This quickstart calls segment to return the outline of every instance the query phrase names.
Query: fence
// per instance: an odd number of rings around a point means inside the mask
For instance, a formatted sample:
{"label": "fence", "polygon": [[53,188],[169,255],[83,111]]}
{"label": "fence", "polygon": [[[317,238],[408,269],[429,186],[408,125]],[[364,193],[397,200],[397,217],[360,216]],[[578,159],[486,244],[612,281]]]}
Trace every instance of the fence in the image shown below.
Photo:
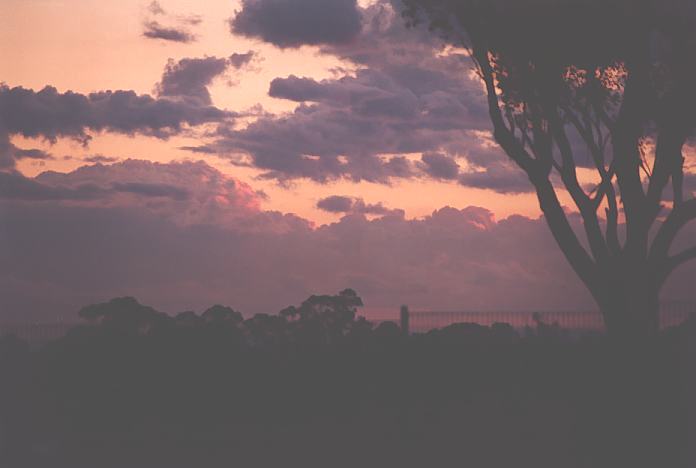
{"label": "fence", "polygon": [[[385,321],[393,321],[400,324],[402,330],[406,333],[416,332],[420,333],[458,323],[474,323],[484,326],[490,326],[496,323],[506,323],[517,329],[523,329],[527,327],[535,327],[538,321],[548,324],[555,324],[564,329],[579,331],[592,331],[601,332],[605,330],[602,315],[597,311],[545,311],[539,310],[517,311],[430,311],[422,310],[410,311],[407,306],[403,306],[398,314],[365,317],[375,324]],[[696,316],[696,302],[684,302],[670,301],[661,303],[660,318],[660,325],[663,329],[675,326],[685,322],[692,315]]]}

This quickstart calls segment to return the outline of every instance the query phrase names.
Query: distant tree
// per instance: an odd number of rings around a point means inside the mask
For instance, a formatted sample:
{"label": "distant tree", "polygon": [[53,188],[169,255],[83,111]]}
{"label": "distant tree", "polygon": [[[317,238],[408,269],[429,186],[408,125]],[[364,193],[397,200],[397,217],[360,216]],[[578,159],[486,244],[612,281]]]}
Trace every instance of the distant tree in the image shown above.
{"label": "distant tree", "polygon": [[206,323],[225,324],[229,324],[235,326],[243,322],[243,317],[241,313],[233,310],[232,308],[220,305],[214,305],[202,313],[201,317]]}
{"label": "distant tree", "polygon": [[[494,138],[509,157],[527,174],[552,234],[570,264],[600,306],[609,334],[633,338],[651,335],[658,331],[659,293],[668,276],[681,264],[696,257],[696,246],[674,254],[669,251],[679,231],[696,216],[696,199],[684,194],[684,146],[693,134],[696,98],[696,6],[689,0],[403,0],[407,23],[425,22],[468,51],[485,88]],[[574,230],[558,196],[564,192],[571,197],[583,221],[586,243]]]}
{"label": "distant tree", "polygon": [[295,333],[299,335],[299,340],[307,342],[333,343],[355,331],[357,334],[357,328],[364,329],[367,323],[363,320],[356,320],[357,308],[362,306],[363,302],[353,289],[345,289],[337,295],[312,295],[298,307],[291,306],[282,310],[279,315],[294,324]]}
{"label": "distant tree", "polygon": [[172,320],[167,314],[157,311],[151,307],[140,304],[135,298],[129,297],[121,297],[112,299],[105,303],[95,304],[83,307],[78,313],[80,317],[92,323],[125,332],[140,333],[148,332],[153,328],[164,324]]}

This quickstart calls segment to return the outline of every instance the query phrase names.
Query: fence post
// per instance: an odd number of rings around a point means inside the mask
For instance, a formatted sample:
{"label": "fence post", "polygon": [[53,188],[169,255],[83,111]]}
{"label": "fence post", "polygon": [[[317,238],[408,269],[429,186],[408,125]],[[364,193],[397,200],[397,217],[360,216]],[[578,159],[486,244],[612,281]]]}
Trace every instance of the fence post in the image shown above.
{"label": "fence post", "polygon": [[400,311],[400,325],[401,331],[403,336],[409,336],[410,332],[409,323],[409,310],[406,305],[402,305]]}

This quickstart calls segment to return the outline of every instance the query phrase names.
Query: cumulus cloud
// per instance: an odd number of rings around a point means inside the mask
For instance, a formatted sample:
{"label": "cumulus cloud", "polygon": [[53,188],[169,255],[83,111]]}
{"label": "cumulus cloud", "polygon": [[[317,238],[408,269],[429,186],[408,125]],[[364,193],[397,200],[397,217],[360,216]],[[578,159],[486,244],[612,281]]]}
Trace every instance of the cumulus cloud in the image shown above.
{"label": "cumulus cloud", "polygon": [[[441,151],[451,154],[463,154],[466,148],[474,144],[476,137],[468,129],[482,127],[486,121],[467,106],[478,106],[478,100],[470,100],[472,91],[459,76],[451,76],[449,99],[439,99],[442,89],[418,95],[415,90],[399,83],[393,74],[371,68],[358,70],[357,75],[319,82],[306,78],[291,77],[272,81],[270,95],[302,102],[291,114],[277,116],[262,116],[243,129],[221,129],[216,140],[208,146],[221,154],[242,152],[249,155],[252,164],[267,171],[265,176],[281,179],[304,177],[319,181],[341,178],[387,182],[393,177],[416,177],[417,168],[406,159],[392,159],[402,154]],[[457,107],[457,119],[453,119],[453,107]]]}
{"label": "cumulus cloud", "polygon": [[376,215],[380,216],[391,215],[404,217],[404,211],[399,209],[390,209],[384,206],[381,202],[373,204],[367,203],[361,198],[357,197],[353,197],[334,195],[319,200],[316,206],[320,209],[331,213],[350,214]]}
{"label": "cumulus cloud", "polygon": [[63,173],[50,171],[42,173],[34,178],[27,178],[17,173],[2,173],[2,187],[0,191],[0,200],[31,201],[69,201],[72,206],[122,208],[137,207],[180,224],[233,224],[251,216],[257,217],[262,196],[242,182],[224,175],[202,161],[189,161],[165,163],[129,159],[122,162],[106,165],[100,163],[81,167],[71,172]]}
{"label": "cumulus cloud", "polygon": [[0,122],[8,134],[19,134],[26,137],[41,137],[54,141],[59,137],[73,137],[88,140],[87,131],[107,131],[129,134],[139,133],[164,138],[182,130],[185,125],[197,125],[209,122],[216,122],[231,116],[232,114],[209,105],[202,106],[195,103],[155,98],[148,95],[139,95],[132,91],[123,90],[94,92],[86,95],[69,91],[62,93],[53,87],[47,86],[39,91],[20,87],[11,88],[5,85],[0,85]]}
{"label": "cumulus cloud", "polygon": [[0,123],[0,171],[12,170],[14,168],[16,160],[27,159],[32,159],[42,161],[55,159],[51,154],[40,149],[32,148],[25,149],[18,147],[11,142],[9,133],[3,129]]}
{"label": "cumulus cloud", "polygon": [[435,179],[448,180],[452,180],[456,179],[459,173],[459,166],[454,159],[446,155],[438,153],[427,153],[422,155],[421,159],[423,168],[425,172]]}
{"label": "cumulus cloud", "polygon": [[[317,227],[297,216],[261,210],[259,195],[249,186],[224,175],[202,162],[160,163],[130,160],[114,164],[85,166],[67,174],[47,172],[31,180],[16,173],[0,173],[0,261],[0,308],[6,316],[49,320],[72,314],[85,304],[131,294],[163,310],[202,309],[213,303],[226,303],[246,313],[274,312],[313,293],[355,287],[370,307],[396,307],[404,302],[415,308],[442,309],[590,309],[595,306],[555,245],[544,220],[517,216],[496,220],[490,211],[480,207],[442,208],[420,219],[406,219],[402,212],[357,198],[334,196],[318,202],[323,209],[344,214],[337,222]],[[690,280],[696,272],[696,263],[684,267],[667,286],[665,297],[696,300]],[[682,236],[687,242],[696,237],[695,224]],[[580,218],[570,217],[576,229],[580,229]]]}
{"label": "cumulus cloud", "polygon": [[228,59],[231,66],[237,69],[243,68],[251,63],[258,58],[258,53],[252,50],[250,50],[244,53],[233,53]]}
{"label": "cumulus cloud", "polygon": [[12,143],[11,138],[16,135],[32,138],[43,138],[53,143],[59,138],[66,137],[77,139],[86,145],[94,132],[110,132],[130,135],[141,134],[164,139],[198,125],[220,122],[233,118],[237,114],[212,106],[207,88],[211,81],[229,66],[234,66],[232,58],[222,59],[207,57],[202,59],[183,59],[178,62],[170,62],[165,69],[161,82],[156,86],[160,96],[140,95],[130,90],[102,91],[84,94],[71,91],[59,92],[55,87],[47,86],[38,91],[19,86],[11,87],[0,83],[0,170],[13,170],[16,160],[27,158],[46,160],[53,158],[50,154],[38,149],[21,149]]}
{"label": "cumulus cloud", "polygon": [[214,80],[224,74],[229,68],[240,69],[249,64],[257,56],[253,50],[245,53],[236,53],[226,58],[220,58],[213,56],[208,56],[201,58],[184,58],[177,61],[170,59],[166,66],[160,82],[156,85],[155,90],[158,96],[165,97],[189,99],[199,103],[200,105],[209,106],[212,102],[208,87]]}
{"label": "cumulus cloud", "polygon": [[350,42],[361,31],[361,16],[356,0],[242,0],[242,7],[229,21],[230,30],[234,34],[260,39],[282,48],[297,47],[304,45],[335,44]]}
{"label": "cumulus cloud", "polygon": [[458,178],[459,183],[466,186],[483,189],[489,189],[501,193],[507,193],[511,194],[520,193],[526,193],[532,191],[533,189],[525,173],[511,162],[495,162],[490,164],[482,170],[477,170],[461,173]]}
{"label": "cumulus cloud", "polygon": [[[482,87],[472,76],[470,59],[455,51],[444,50],[442,42],[426,31],[406,28],[400,14],[387,2],[378,2],[366,8],[357,7],[363,24],[350,41],[320,44],[320,51],[354,63],[355,72],[341,77],[322,80],[293,75],[275,78],[269,86],[269,96],[298,102],[294,112],[280,115],[262,115],[245,128],[220,127],[216,138],[199,149],[229,156],[235,162],[265,170],[263,177],[279,179],[307,178],[322,182],[340,178],[387,183],[398,177],[432,177],[429,164],[414,163],[412,155],[422,153],[439,153],[454,160],[463,157],[469,149],[479,144],[476,132],[490,127]],[[265,6],[282,2],[245,2],[244,8],[235,18],[241,21],[246,15],[272,17]]]}
{"label": "cumulus cloud", "polygon": [[105,196],[105,190],[94,184],[80,184],[72,187],[54,186],[43,184],[33,179],[27,178],[16,172],[0,172],[0,200],[41,201],[82,200],[92,200]]}
{"label": "cumulus cloud", "polygon": [[307,222],[286,223],[287,230],[272,229],[273,218],[280,214],[257,212],[257,231],[246,230],[243,224],[181,224],[133,204],[104,207],[59,202],[21,203],[6,201],[0,203],[4,224],[0,234],[7,249],[0,250],[0,306],[8,317],[28,313],[48,320],[57,315],[69,316],[84,304],[130,293],[171,313],[185,309],[201,309],[212,303],[226,303],[246,313],[273,312],[312,293],[350,286],[357,289],[370,307],[385,307],[407,303],[413,307],[475,309],[583,306],[589,302],[586,294],[556,249],[547,248],[552,241],[542,221],[523,218],[512,218],[496,222],[488,211],[474,207],[463,210],[444,208],[421,220],[408,220],[395,215],[369,220],[359,213],[345,216],[339,222],[313,229]]}
{"label": "cumulus cloud", "polygon": [[204,105],[210,105],[212,101],[207,86],[211,84],[214,79],[224,73],[230,64],[227,58],[218,58],[213,56],[201,58],[184,58],[176,62],[170,59],[166,67],[161,80],[156,86],[158,96],[183,97],[198,100]]}

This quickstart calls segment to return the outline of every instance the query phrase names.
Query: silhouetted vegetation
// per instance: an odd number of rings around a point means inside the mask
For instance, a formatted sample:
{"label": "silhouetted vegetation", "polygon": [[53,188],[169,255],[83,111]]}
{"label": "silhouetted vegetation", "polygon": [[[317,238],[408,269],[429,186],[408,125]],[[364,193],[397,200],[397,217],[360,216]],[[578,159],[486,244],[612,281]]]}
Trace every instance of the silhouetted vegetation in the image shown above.
{"label": "silhouetted vegetation", "polygon": [[[603,313],[609,333],[630,340],[658,333],[659,294],[668,277],[686,262],[696,259],[696,245],[682,249],[675,241],[683,227],[696,218],[696,199],[685,186],[686,149],[696,130],[694,117],[696,65],[696,13],[692,0],[402,0],[409,23],[425,22],[458,47],[466,47],[486,90],[493,137],[514,164],[527,175],[545,219],[560,249]],[[569,194],[584,225],[583,236],[573,230],[562,201]],[[594,174],[594,180],[588,184],[583,168]]]}
{"label": "silhouetted vegetation", "polygon": [[362,301],[354,291],[348,289],[334,296],[312,296],[297,307],[288,307],[276,315],[260,314],[245,320],[239,312],[217,304],[199,315],[190,311],[171,317],[126,297],[86,307],[79,314],[85,322],[60,339],[35,351],[13,336],[0,339],[0,433],[4,467],[70,467],[349,466],[595,467],[642,466],[687,467],[688,429],[687,399],[688,335],[695,329],[692,323],[669,331],[638,349],[618,349],[598,336],[570,340],[559,328],[539,321],[537,328],[522,334],[507,324],[458,324],[423,334],[405,336],[393,321],[374,326],[355,314]]}

